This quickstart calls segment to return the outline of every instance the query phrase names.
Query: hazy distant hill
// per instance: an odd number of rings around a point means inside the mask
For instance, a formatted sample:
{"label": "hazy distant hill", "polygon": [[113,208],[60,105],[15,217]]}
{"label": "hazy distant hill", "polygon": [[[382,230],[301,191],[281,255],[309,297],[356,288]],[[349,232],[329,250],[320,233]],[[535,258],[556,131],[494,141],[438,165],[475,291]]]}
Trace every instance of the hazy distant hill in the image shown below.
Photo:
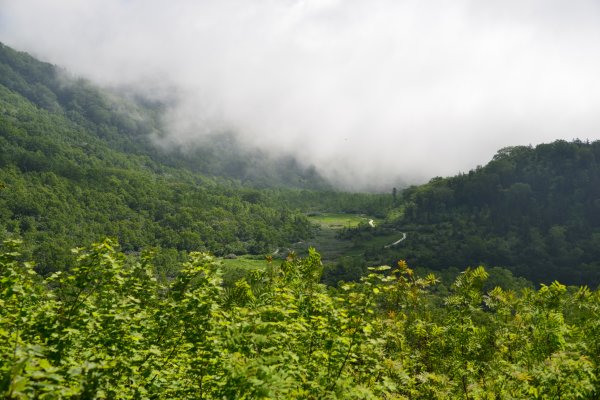
{"label": "hazy distant hill", "polygon": [[285,155],[274,156],[270,153],[244,147],[239,144],[234,133],[217,133],[199,138],[195,145],[187,145],[184,152],[178,148],[166,149],[158,148],[151,142],[151,136],[163,137],[167,128],[161,123],[165,104],[150,101],[130,93],[118,93],[101,90],[85,80],[69,77],[67,72],[47,63],[41,62],[25,53],[18,52],[0,43],[0,83],[8,89],[23,96],[37,106],[51,113],[60,115],[101,139],[112,149],[142,155],[147,155],[154,160],[173,167],[185,168],[208,175],[229,177],[257,187],[325,188],[330,187],[314,169],[302,167],[293,157]]}
{"label": "hazy distant hill", "polygon": [[485,166],[451,178],[434,178],[428,184],[408,189],[403,193],[406,204],[404,216],[396,224],[396,229],[408,232],[409,240],[391,251],[391,258],[406,258],[414,264],[437,268],[452,266],[462,267],[481,263],[506,267],[536,282],[545,282],[557,279],[565,283],[597,285],[600,281],[600,142],[557,141],[532,147],[514,147],[503,149]]}

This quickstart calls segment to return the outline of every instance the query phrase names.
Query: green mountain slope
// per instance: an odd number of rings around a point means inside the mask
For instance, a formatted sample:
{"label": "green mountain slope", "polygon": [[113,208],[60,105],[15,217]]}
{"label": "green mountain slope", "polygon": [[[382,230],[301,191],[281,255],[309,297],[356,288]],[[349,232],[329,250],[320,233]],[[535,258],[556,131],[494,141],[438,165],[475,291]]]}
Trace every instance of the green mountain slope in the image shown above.
{"label": "green mountain slope", "polygon": [[118,238],[125,251],[137,251],[146,246],[161,246],[165,257],[178,258],[181,251],[209,250],[217,254],[236,253],[263,253],[275,247],[303,239],[311,234],[311,225],[304,216],[293,212],[275,198],[276,191],[259,194],[255,189],[243,186],[237,181],[198,174],[190,163],[158,152],[149,142],[147,133],[159,125],[150,109],[137,106],[122,99],[109,99],[107,95],[84,82],[60,81],[55,68],[0,45],[0,238],[21,236],[29,246],[27,250],[37,262],[39,271],[61,269],[71,263],[69,248],[109,236]]}
{"label": "green mountain slope", "polygon": [[468,173],[445,179],[435,178],[425,185],[408,189],[403,194],[405,203],[405,215],[394,224],[395,231],[407,232],[408,238],[402,244],[387,250],[383,257],[388,259],[405,258],[414,264],[435,268],[451,266],[462,267],[479,264],[503,266],[536,282],[547,282],[557,279],[564,283],[598,285],[600,281],[600,140],[592,143],[557,141],[535,147],[514,147],[501,150],[490,163]]}
{"label": "green mountain slope", "polygon": [[18,52],[0,43],[0,83],[13,92],[18,93],[40,108],[55,114],[59,114],[101,139],[112,149],[135,154],[146,155],[163,164],[178,168],[184,168],[210,176],[222,176],[239,180],[256,187],[329,188],[328,183],[311,167],[303,167],[291,156],[276,156],[260,150],[246,148],[239,143],[234,132],[219,132],[199,138],[194,144],[189,144],[183,149],[175,147],[169,149],[159,148],[152,143],[151,137],[164,137],[168,128],[162,124],[162,116],[168,104],[148,100],[133,93],[110,92],[101,90],[84,80],[70,77],[67,72],[47,63],[41,62],[25,53]]}

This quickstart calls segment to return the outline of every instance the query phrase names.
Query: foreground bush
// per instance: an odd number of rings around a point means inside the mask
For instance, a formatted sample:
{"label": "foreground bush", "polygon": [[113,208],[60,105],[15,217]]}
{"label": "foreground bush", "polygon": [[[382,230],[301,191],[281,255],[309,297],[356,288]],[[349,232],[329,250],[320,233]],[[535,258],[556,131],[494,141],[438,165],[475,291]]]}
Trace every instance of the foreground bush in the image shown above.
{"label": "foreground bush", "polygon": [[312,249],[305,260],[291,256],[279,265],[273,264],[226,289],[221,286],[220,264],[207,254],[192,253],[176,278],[167,282],[156,280],[151,257],[143,256],[136,262],[128,261],[117,249],[110,239],[78,252],[78,265],[68,273],[57,273],[45,279],[36,274],[31,263],[21,262],[16,241],[7,242],[0,260],[0,390],[3,398],[76,399],[232,399],[289,398],[480,399],[596,399],[600,394],[597,381],[600,352],[600,295],[585,288],[571,290],[557,283],[517,294],[497,288],[485,294],[481,291],[488,274],[481,267],[464,271],[454,283],[450,295],[440,299],[429,290],[438,280],[432,275],[419,279],[403,261],[395,268],[377,267],[358,284],[348,284],[335,291],[320,284],[321,264],[319,255]]}

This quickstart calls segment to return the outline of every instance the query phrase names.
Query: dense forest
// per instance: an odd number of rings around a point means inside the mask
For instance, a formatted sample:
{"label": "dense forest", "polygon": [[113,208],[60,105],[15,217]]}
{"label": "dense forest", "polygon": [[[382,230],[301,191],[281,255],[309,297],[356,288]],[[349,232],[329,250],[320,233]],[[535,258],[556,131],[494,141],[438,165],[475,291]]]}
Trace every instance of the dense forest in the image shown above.
{"label": "dense forest", "polygon": [[572,142],[559,141],[549,144],[542,144],[535,147],[517,147],[501,150],[489,164],[472,172],[447,179],[432,180],[428,185],[403,192],[409,202],[403,219],[397,223],[406,226],[420,226],[423,231],[415,234],[416,240],[409,242],[422,248],[429,246],[429,254],[415,251],[420,262],[438,266],[451,264],[461,267],[467,259],[472,263],[504,266],[536,282],[549,282],[556,279],[569,284],[591,284],[595,286],[600,283],[600,142]]}
{"label": "dense forest", "polygon": [[[0,251],[0,392],[5,399],[173,398],[468,399],[598,399],[600,321],[600,224],[600,142],[560,141],[543,145],[501,149],[491,162],[468,173],[386,193],[345,193],[333,190],[313,168],[305,167],[290,157],[277,157],[241,147],[234,133],[220,132],[185,150],[155,146],[165,131],[161,116],[167,106],[115,90],[100,89],[57,68],[0,44],[0,240],[4,243]],[[240,255],[252,256],[259,267],[235,270],[224,262]],[[324,247],[328,258],[325,264],[308,242]]]}
{"label": "dense forest", "polygon": [[346,238],[363,240],[368,236],[405,232],[408,238],[401,245],[387,249],[376,249],[372,263],[390,263],[398,259],[405,259],[414,265],[440,270],[452,266],[461,269],[474,265],[501,266],[534,282],[551,283],[554,279],[569,284],[586,284],[596,287],[600,282],[600,142],[557,141],[532,147],[520,146],[500,150],[489,164],[466,173],[448,178],[434,178],[428,184],[408,188],[397,195],[398,217],[374,230],[364,227],[346,232]]}

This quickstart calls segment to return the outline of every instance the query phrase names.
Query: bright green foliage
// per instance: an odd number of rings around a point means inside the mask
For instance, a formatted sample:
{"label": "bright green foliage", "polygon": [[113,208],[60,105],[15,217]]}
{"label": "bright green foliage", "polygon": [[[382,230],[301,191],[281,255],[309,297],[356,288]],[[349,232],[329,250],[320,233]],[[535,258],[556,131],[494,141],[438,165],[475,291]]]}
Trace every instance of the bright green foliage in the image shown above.
{"label": "bright green foliage", "polygon": [[304,260],[290,254],[282,263],[273,263],[224,289],[218,260],[204,253],[192,253],[172,280],[157,279],[152,254],[144,254],[137,260],[127,259],[110,239],[87,248],[75,250],[78,262],[70,272],[58,272],[44,279],[34,272],[30,263],[20,261],[18,241],[8,241],[0,258],[0,394],[6,399],[104,399],[380,399],[594,399],[598,398],[600,294],[584,287],[574,291],[558,283],[516,294],[497,287],[486,293],[482,290],[488,273],[481,267],[468,269],[459,276],[443,300],[431,290],[437,283],[436,276],[419,277],[402,260],[395,269],[385,266],[373,268],[359,283],[342,284],[338,290],[319,284],[322,268],[319,254],[312,249]]}

